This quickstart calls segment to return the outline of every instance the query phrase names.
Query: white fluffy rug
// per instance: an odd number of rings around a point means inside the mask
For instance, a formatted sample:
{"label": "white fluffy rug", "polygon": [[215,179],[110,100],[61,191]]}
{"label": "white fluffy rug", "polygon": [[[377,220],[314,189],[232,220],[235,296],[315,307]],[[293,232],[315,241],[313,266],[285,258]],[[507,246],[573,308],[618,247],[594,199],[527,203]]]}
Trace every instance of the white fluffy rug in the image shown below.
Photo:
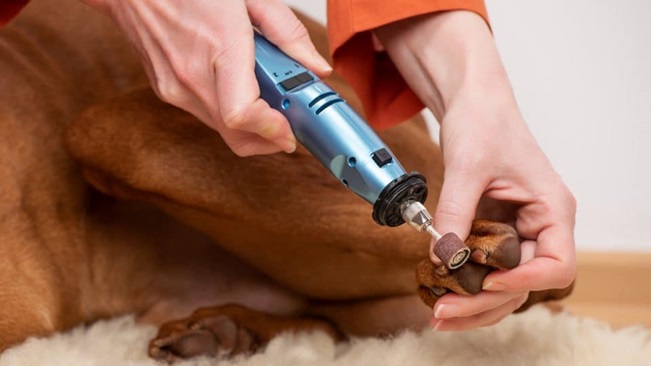
{"label": "white fluffy rug", "polygon": [[[289,365],[457,365],[651,365],[651,330],[640,326],[614,330],[605,323],[573,316],[566,313],[552,314],[543,307],[536,307],[523,314],[510,317],[496,326],[462,333],[439,333],[426,329],[419,333],[406,332],[392,339],[357,339],[348,344],[336,345],[323,333],[292,335],[288,334],[274,339],[262,353],[228,362],[202,358],[175,364],[179,366],[194,365]],[[44,339],[31,339],[19,346],[9,350],[0,356],[0,366],[27,365],[83,365],[87,366],[120,365],[159,365],[146,356],[146,345],[156,331],[153,327],[135,325],[132,316],[97,323],[89,327],[82,327]]]}

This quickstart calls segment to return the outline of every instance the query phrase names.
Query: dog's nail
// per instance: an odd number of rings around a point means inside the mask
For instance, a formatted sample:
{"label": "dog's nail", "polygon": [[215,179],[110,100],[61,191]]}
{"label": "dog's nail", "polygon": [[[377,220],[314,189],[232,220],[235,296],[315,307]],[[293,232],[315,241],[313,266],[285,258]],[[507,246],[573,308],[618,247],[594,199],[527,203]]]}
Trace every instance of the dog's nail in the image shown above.
{"label": "dog's nail", "polygon": [[477,250],[472,251],[471,255],[471,259],[475,262],[477,263],[484,264],[487,262],[487,256],[485,252],[481,250],[477,249]]}
{"label": "dog's nail", "polygon": [[447,293],[448,291],[447,289],[439,286],[431,286],[429,289],[430,293],[434,296],[438,298],[439,297],[441,297]]}
{"label": "dog's nail", "polygon": [[504,284],[496,282],[491,282],[493,281],[486,283],[482,288],[483,290],[492,291],[502,291],[506,289],[506,287]]}
{"label": "dog's nail", "polygon": [[450,271],[445,265],[441,263],[441,264],[435,266],[434,270],[436,274],[440,276],[444,276],[448,275]]}
{"label": "dog's nail", "polygon": [[459,315],[459,311],[458,306],[454,305],[446,304],[440,304],[436,309],[434,315],[435,318],[438,319],[453,318],[458,316]]}

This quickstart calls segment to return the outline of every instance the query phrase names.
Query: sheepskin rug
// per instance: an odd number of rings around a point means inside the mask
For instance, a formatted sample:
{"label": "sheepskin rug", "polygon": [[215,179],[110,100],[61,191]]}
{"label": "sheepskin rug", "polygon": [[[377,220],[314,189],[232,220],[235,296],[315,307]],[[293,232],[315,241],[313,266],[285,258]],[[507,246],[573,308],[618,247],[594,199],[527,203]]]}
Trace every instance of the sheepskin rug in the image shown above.
{"label": "sheepskin rug", "polygon": [[[350,343],[335,345],[324,333],[298,334],[286,334],[275,339],[262,352],[250,357],[226,361],[204,358],[198,358],[175,364],[179,366],[235,365],[239,366],[270,365],[356,365],[464,365],[651,365],[651,330],[640,325],[616,330],[605,323],[564,313],[553,314],[544,307],[536,307],[523,314],[511,316],[496,326],[466,332],[438,333],[428,329],[418,332],[406,332],[389,339],[353,339]],[[95,366],[113,365],[145,366],[161,365],[148,358],[145,347],[157,330],[150,326],[136,325],[132,316],[101,322],[43,339],[32,339],[0,355],[0,366],[29,365],[76,365]]]}

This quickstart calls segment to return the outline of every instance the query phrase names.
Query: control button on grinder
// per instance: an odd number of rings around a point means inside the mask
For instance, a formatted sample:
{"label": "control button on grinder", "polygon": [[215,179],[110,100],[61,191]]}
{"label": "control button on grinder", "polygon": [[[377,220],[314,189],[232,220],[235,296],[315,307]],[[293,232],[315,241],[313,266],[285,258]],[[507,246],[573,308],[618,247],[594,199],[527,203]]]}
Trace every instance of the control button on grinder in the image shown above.
{"label": "control button on grinder", "polygon": [[381,148],[373,153],[372,156],[373,159],[379,167],[382,167],[387,164],[392,162],[393,159],[391,155],[385,148]]}
{"label": "control button on grinder", "polygon": [[285,91],[289,91],[301,85],[310,81],[312,81],[315,79],[307,72],[305,72],[300,74],[282,81],[280,84],[285,90]]}

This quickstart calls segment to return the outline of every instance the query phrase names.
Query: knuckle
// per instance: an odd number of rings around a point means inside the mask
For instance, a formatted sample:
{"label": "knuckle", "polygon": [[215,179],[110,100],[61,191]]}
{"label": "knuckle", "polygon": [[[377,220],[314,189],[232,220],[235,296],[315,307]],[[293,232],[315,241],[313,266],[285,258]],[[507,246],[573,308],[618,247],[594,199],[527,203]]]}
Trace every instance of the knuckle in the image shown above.
{"label": "knuckle", "polygon": [[577,209],[577,199],[567,187],[565,187],[564,192],[564,198],[566,203],[570,206],[572,214],[573,213],[575,213]]}
{"label": "knuckle", "polygon": [[178,107],[184,102],[185,98],[185,93],[184,89],[180,83],[176,79],[172,78],[157,78],[156,83],[154,88],[160,99],[170,104],[174,105]]}
{"label": "knuckle", "polygon": [[202,79],[202,74],[207,73],[207,68],[193,58],[190,57],[183,60],[179,59],[170,59],[170,65],[172,70],[170,74],[161,76],[156,75],[156,90],[162,100],[177,106],[181,106],[189,99],[191,99],[190,90],[196,88],[197,81]]}
{"label": "knuckle", "polygon": [[222,137],[232,152],[239,157],[247,157],[257,155],[264,153],[264,146],[259,144],[254,140],[247,136],[235,134],[235,135],[227,133],[225,134],[221,133]]}
{"label": "knuckle", "polygon": [[439,222],[441,218],[454,218],[463,217],[465,212],[462,206],[455,202],[450,200],[439,201],[436,211],[436,216]]}
{"label": "knuckle", "polygon": [[509,315],[512,313],[510,311],[509,313],[503,314],[492,320],[482,325],[482,327],[488,327],[493,326],[499,323],[503,320]]}
{"label": "knuckle", "polygon": [[477,151],[475,148],[474,150],[463,150],[453,158],[453,162],[449,164],[450,168],[456,172],[456,174],[460,174],[468,176],[476,175],[478,169],[487,165],[486,163],[489,162],[490,158],[486,152],[482,150]]}
{"label": "knuckle", "polygon": [[576,276],[576,271],[577,273],[576,267],[572,265],[567,265],[563,270],[559,271],[560,274],[557,281],[556,287],[559,288],[564,288],[570,286],[571,284],[574,280]]}
{"label": "knuckle", "polygon": [[232,144],[234,145],[229,144],[230,149],[239,157],[247,157],[251,156],[255,154],[252,148],[247,144]]}
{"label": "knuckle", "polygon": [[189,57],[184,57],[179,60],[175,62],[174,66],[177,76],[180,81],[186,85],[189,85],[196,81],[201,79],[202,75],[208,73],[209,68],[204,63],[199,61],[199,58]]}
{"label": "knuckle", "polygon": [[292,12],[292,14],[289,26],[288,37],[288,42],[299,42],[309,40],[309,35],[306,28],[300,20],[295,17]]}
{"label": "knuckle", "polygon": [[243,128],[246,123],[246,108],[238,107],[234,107],[223,116],[223,122],[226,127],[232,130],[239,130]]}
{"label": "knuckle", "polygon": [[232,65],[238,63],[243,56],[242,50],[242,40],[249,40],[253,38],[253,31],[251,27],[247,27],[244,29],[235,29],[229,30],[228,37],[218,37],[210,36],[210,52],[212,64],[214,68],[218,70],[220,68],[227,65]]}
{"label": "knuckle", "polygon": [[557,192],[557,197],[563,204],[568,205],[573,208],[575,208],[577,203],[576,197],[574,195],[563,181],[558,176],[557,179],[556,184],[554,187],[554,191]]}
{"label": "knuckle", "polygon": [[514,305],[512,311],[514,311],[521,307],[527,301],[529,297],[529,292],[526,292],[516,298],[514,302]]}

